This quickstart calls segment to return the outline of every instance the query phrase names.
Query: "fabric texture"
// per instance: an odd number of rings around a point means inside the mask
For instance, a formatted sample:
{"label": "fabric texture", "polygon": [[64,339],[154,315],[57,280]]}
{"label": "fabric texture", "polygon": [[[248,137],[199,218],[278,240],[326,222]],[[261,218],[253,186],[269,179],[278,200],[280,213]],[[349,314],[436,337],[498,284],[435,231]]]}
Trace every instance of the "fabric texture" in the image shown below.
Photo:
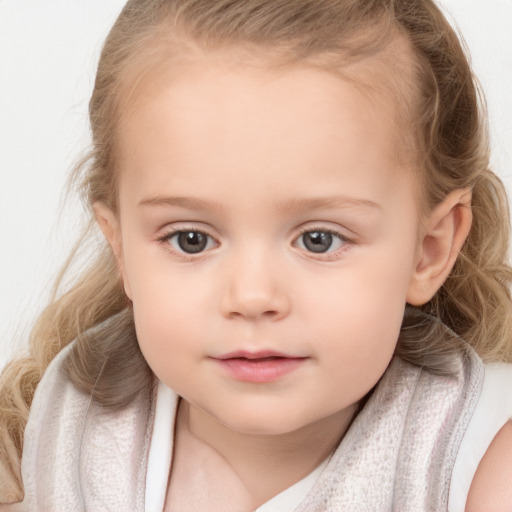
{"label": "fabric texture", "polygon": [[[295,512],[349,512],[412,511],[419,512],[448,510],[448,499],[452,472],[460,445],[480,395],[484,374],[482,362],[471,349],[465,354],[457,355],[453,377],[436,376],[395,357],[363,409],[356,418],[319,478]],[[24,509],[30,511],[139,512],[145,509],[146,478],[155,411],[156,387],[142,390],[130,406],[118,412],[109,412],[76,389],[64,375],[62,364],[68,352],[68,347],[52,362],[36,391],[27,427],[22,466],[22,472],[25,489]]]}
{"label": "fabric texture", "polygon": [[466,356],[460,356],[458,370],[453,377],[435,376],[396,359],[392,363],[365,407],[355,420],[323,474],[296,512],[344,511],[359,512],[382,511],[425,511],[439,512],[448,510],[448,499],[452,470],[461,440],[469,422],[481,388],[484,367],[475,353],[471,352]]}
{"label": "fabric texture", "polygon": [[52,362],[36,390],[25,432],[25,439],[22,460],[22,476],[25,489],[24,508],[27,512],[143,512],[147,455],[152,428],[153,404],[152,390],[143,390],[128,407],[118,412],[107,412],[75,388],[62,372],[62,364],[71,346],[62,351]]}

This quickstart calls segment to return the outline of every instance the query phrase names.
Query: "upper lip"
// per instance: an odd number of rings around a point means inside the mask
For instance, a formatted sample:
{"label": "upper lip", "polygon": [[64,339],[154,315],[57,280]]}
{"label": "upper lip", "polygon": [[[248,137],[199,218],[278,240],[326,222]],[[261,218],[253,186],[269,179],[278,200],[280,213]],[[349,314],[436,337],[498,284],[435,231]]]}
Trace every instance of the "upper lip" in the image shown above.
{"label": "upper lip", "polygon": [[215,357],[215,359],[223,360],[239,358],[252,359],[261,359],[273,357],[280,358],[298,359],[304,357],[285,354],[270,350],[257,351],[255,352],[244,350],[239,350],[228,353],[220,355]]}

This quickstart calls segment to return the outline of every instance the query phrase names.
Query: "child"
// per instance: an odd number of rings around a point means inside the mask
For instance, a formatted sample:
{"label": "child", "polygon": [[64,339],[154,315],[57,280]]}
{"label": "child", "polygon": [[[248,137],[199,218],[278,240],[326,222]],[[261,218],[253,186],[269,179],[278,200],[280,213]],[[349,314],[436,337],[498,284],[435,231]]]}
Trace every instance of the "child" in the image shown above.
{"label": "child", "polygon": [[75,176],[108,243],[77,283],[50,304],[33,330],[30,359],[13,362],[3,373],[1,387],[0,501],[22,511],[68,511],[373,511],[510,510],[512,498],[507,479],[512,477],[511,370],[503,361],[512,361],[510,271],[506,261],[509,228],[507,202],[499,179],[489,170],[485,131],[469,66],[456,36],[431,0],[129,0],[104,45],[90,108],[94,148]]}

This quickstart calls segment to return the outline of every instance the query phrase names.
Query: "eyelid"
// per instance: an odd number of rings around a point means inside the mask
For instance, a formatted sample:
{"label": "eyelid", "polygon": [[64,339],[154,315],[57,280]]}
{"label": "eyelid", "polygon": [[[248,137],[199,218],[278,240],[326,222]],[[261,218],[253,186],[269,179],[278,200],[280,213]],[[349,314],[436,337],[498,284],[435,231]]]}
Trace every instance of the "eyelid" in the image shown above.
{"label": "eyelid", "polygon": [[156,237],[156,241],[172,254],[184,259],[189,260],[200,258],[212,249],[212,246],[196,253],[188,253],[179,249],[177,249],[171,245],[171,240],[176,237],[181,233],[199,233],[207,237],[209,240],[214,242],[215,247],[219,246],[218,240],[212,235],[207,232],[207,230],[185,225],[178,226],[172,226],[165,228],[162,234],[160,234]]}
{"label": "eyelid", "polygon": [[312,222],[302,226],[299,229],[299,234],[294,238],[296,239],[306,233],[318,231],[323,232],[329,233],[340,238],[348,242],[355,243],[356,239],[356,234],[346,228],[339,226],[334,226],[330,223]]}
{"label": "eyelid", "polygon": [[[337,229],[330,227],[312,224],[308,226],[302,227],[298,235],[293,239],[293,245],[299,249],[310,258],[321,260],[323,261],[335,259],[339,258],[341,254],[350,249],[356,242],[352,238],[345,235],[341,229]],[[304,234],[314,232],[318,232],[329,233],[338,239],[342,242],[342,246],[332,251],[320,252],[317,253],[298,246],[298,242]]]}
{"label": "eyelid", "polygon": [[[311,258],[323,261],[337,259],[345,252],[357,243],[354,237],[345,235],[343,231],[348,231],[341,228],[335,228],[319,224],[312,224],[310,225],[302,226],[298,235],[293,238],[292,245]],[[155,237],[155,241],[164,247],[165,250],[182,259],[189,260],[196,260],[204,256],[213,249],[220,246],[220,243],[217,236],[211,235],[208,228],[204,229],[189,225],[177,223],[178,226],[171,225],[163,228],[163,232]],[[320,252],[309,251],[307,248],[298,246],[298,242],[303,235],[314,231],[328,233],[337,238],[342,244],[340,247],[332,251]],[[207,237],[214,244],[196,253],[190,253],[176,248],[171,245],[170,240],[179,234],[188,232],[199,233]]]}

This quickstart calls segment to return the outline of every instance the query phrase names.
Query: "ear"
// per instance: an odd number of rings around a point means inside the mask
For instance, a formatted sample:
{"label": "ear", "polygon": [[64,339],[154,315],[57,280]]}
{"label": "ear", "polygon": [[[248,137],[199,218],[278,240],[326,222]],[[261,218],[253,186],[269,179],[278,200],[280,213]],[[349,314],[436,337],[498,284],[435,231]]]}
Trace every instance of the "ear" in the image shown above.
{"label": "ear", "polygon": [[97,201],[93,206],[95,217],[103,234],[111,247],[123,280],[125,292],[131,300],[131,293],[126,276],[123,254],[122,235],[118,216],[106,204]]}
{"label": "ear", "polygon": [[450,193],[430,214],[425,221],[421,237],[418,243],[418,249],[416,263],[407,294],[407,303],[418,306],[426,303],[432,298],[442,285],[449,275],[460,251],[469,233],[472,221],[471,202],[471,189],[459,189]]}

